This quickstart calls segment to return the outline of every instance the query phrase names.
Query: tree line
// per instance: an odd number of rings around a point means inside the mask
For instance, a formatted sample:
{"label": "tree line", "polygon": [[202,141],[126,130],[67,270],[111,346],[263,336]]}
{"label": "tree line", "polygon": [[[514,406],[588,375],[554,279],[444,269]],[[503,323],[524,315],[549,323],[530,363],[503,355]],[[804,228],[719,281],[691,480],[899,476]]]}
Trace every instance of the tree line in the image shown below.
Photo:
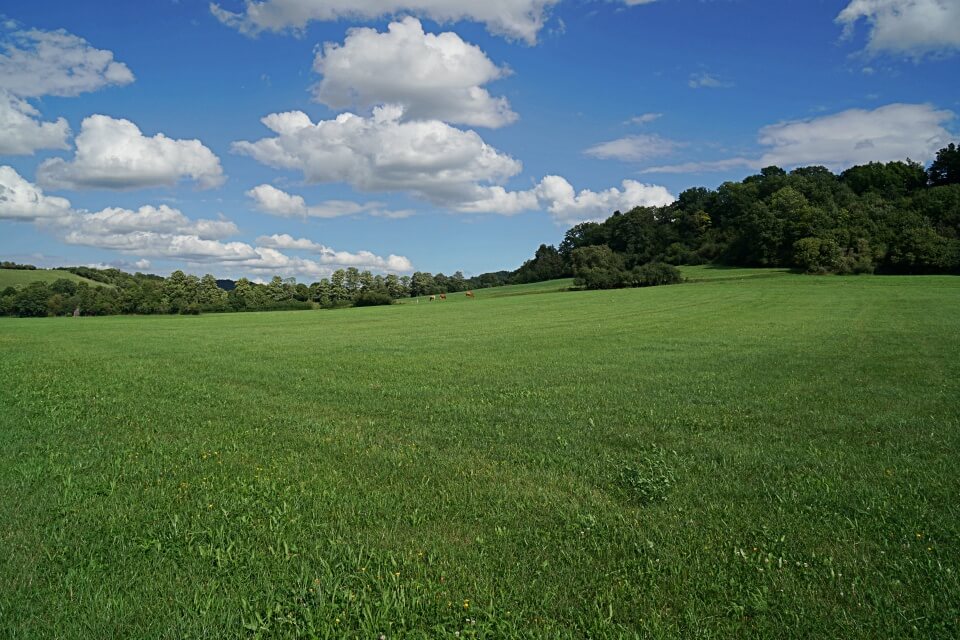
{"label": "tree line", "polygon": [[[308,285],[276,276],[267,283],[257,283],[245,278],[237,280],[218,280],[208,274],[200,277],[175,270],[168,278],[142,273],[129,274],[118,269],[97,269],[89,267],[59,267],[95,283],[79,282],[63,278],[50,283],[38,281],[19,288],[8,287],[0,292],[0,315],[34,317],[71,315],[76,311],[82,315],[147,314],[196,314],[210,312],[229,312],[351,307],[390,304],[400,298],[455,292],[509,283],[511,272],[505,271],[466,279],[459,271],[450,276],[417,271],[410,276],[376,275],[353,267],[334,271],[331,276]],[[19,268],[37,269],[31,265],[18,265]]]}
{"label": "tree line", "polygon": [[559,247],[544,244],[512,277],[517,282],[532,282],[574,276],[579,287],[602,288],[648,284],[652,276],[639,273],[644,268],[669,279],[677,277],[665,266],[713,263],[732,266],[785,267],[811,273],[960,274],[960,148],[953,144],[940,150],[928,170],[911,160],[855,166],[837,175],[820,165],[787,171],[771,166],[739,182],[726,182],[717,189],[695,188],[684,191],[673,204],[662,207],[638,207],[625,213],[617,212],[603,222],[584,222],[569,229]]}

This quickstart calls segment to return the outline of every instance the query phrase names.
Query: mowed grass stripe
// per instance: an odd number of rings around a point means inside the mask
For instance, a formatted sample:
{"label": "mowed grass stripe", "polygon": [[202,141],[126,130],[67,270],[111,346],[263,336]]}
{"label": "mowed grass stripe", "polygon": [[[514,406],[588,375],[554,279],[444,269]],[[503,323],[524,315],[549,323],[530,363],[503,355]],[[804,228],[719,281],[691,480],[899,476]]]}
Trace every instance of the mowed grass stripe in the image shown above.
{"label": "mowed grass stripe", "polygon": [[345,637],[431,637],[472,633],[487,637],[805,637],[948,636],[957,629],[957,434],[959,285],[951,278],[818,278],[784,275],[639,290],[540,294],[368,309],[183,317],[5,320],[0,325],[0,378],[2,537],[10,550],[0,567],[8,588],[0,598],[0,629],[9,637]]}

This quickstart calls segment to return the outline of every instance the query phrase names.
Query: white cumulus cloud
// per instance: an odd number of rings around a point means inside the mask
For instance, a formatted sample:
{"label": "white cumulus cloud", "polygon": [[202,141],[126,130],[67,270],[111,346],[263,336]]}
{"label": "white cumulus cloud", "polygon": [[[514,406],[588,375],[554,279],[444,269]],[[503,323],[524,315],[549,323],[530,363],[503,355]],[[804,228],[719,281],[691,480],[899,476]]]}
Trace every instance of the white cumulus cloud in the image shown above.
{"label": "white cumulus cloud", "polygon": [[674,173],[724,171],[738,167],[759,168],[772,165],[788,168],[810,165],[822,165],[834,170],[841,170],[854,165],[910,159],[923,163],[933,160],[937,151],[956,137],[944,126],[956,117],[952,111],[938,109],[928,104],[910,104],[896,103],[870,110],[854,109],[815,118],[777,123],[763,127],[758,133],[758,141],[767,150],[758,157],[740,157],[702,162],[690,162],[644,169],[642,173]]}
{"label": "white cumulus cloud", "polygon": [[398,104],[404,108],[403,119],[435,119],[472,126],[500,127],[518,119],[505,98],[492,96],[481,86],[508,73],[493,63],[480,48],[463,41],[457,33],[426,34],[417,18],[408,17],[392,24],[382,34],[371,28],[350,29],[343,44],[327,43],[315,59],[314,70],[324,77],[315,88],[315,100],[336,109],[354,108],[363,109],[384,104]]}
{"label": "white cumulus cloud", "polygon": [[107,208],[98,212],[77,214],[64,223],[74,225],[82,229],[85,233],[101,235],[110,235],[140,232],[150,232],[175,235],[193,235],[205,239],[223,239],[235,234],[239,231],[235,223],[227,220],[189,219],[180,211],[165,205],[157,207],[146,205],[135,211],[121,208]]}
{"label": "white cumulus cloud", "polygon": [[70,202],[64,198],[45,195],[42,189],[26,180],[10,166],[0,166],[0,219],[27,221],[60,218],[71,213]]}
{"label": "white cumulus cloud", "polygon": [[71,130],[65,119],[59,118],[54,122],[45,122],[38,120],[39,112],[27,102],[6,92],[0,91],[0,155],[30,155],[40,149],[69,149],[67,141]]}
{"label": "white cumulus cloud", "polygon": [[665,206],[671,204],[675,199],[665,187],[645,184],[632,180],[623,180],[620,189],[614,187],[601,191],[594,191],[586,189],[576,192],[573,187],[565,178],[558,176],[545,176],[535,190],[538,198],[558,224],[571,224],[582,221],[604,219],[617,210],[626,211],[638,206]]}
{"label": "white cumulus cloud", "polygon": [[384,203],[374,201],[361,203],[345,200],[328,200],[316,204],[308,205],[302,196],[290,194],[268,184],[262,184],[246,192],[247,196],[252,199],[257,210],[268,214],[283,217],[302,217],[331,218],[361,214],[367,214],[384,217],[406,217],[411,212],[386,210]]}
{"label": "white cumulus cloud", "polygon": [[360,251],[355,253],[339,251],[305,238],[295,238],[287,234],[276,234],[269,236],[262,236],[257,239],[258,245],[269,248],[308,251],[318,256],[315,262],[324,266],[347,267],[352,266],[361,269],[367,269],[391,272],[408,272],[413,270],[413,266],[409,259],[403,256],[391,255],[385,258],[368,251]]}
{"label": "white cumulus cloud", "polygon": [[848,35],[862,19],[870,25],[870,31],[867,50],[874,54],[885,51],[915,57],[960,48],[960,3],[955,0],[852,0],[835,20],[844,26]]}
{"label": "white cumulus cloud", "polygon": [[796,166],[817,164],[837,169],[874,161],[885,162],[910,158],[916,161],[925,162],[932,159],[937,151],[951,141],[954,136],[942,126],[954,118],[954,114],[946,110],[938,110],[927,104],[906,104],[896,103],[872,110],[854,109],[813,119],[785,122],[767,126],[760,130],[759,142],[771,149],[762,155],[761,165]]}
{"label": "white cumulus cloud", "polygon": [[[95,212],[77,211],[67,199],[45,195],[42,189],[23,178],[10,166],[0,166],[0,220],[32,221],[67,244],[104,249],[138,257],[133,266],[138,269],[151,268],[151,258],[183,262],[187,264],[267,276],[274,275],[316,277],[328,276],[335,268],[352,266],[375,271],[396,273],[413,271],[412,265],[406,257],[391,254],[384,258],[369,251],[344,252],[307,240],[297,240],[288,235],[264,236],[258,239],[258,246],[239,241],[225,241],[238,232],[237,226],[230,220],[190,219],[179,210],[166,206],[143,206],[138,209],[108,208]],[[316,258],[310,259],[283,254],[281,248],[310,251]]]}
{"label": "white cumulus cloud", "polygon": [[412,14],[440,22],[467,20],[483,23],[490,32],[534,44],[547,16],[547,9],[560,0],[488,0],[480,2],[473,0],[245,0],[240,12],[232,12],[215,3],[210,4],[211,12],[223,23],[252,36],[263,31],[301,31],[311,21],[368,20],[400,13]]}
{"label": "white cumulus cloud", "polygon": [[479,184],[499,183],[520,172],[522,168],[520,162],[486,144],[477,133],[458,129],[438,120],[403,122],[401,107],[375,108],[372,117],[367,118],[349,113],[340,114],[336,119],[314,123],[302,112],[276,113],[261,120],[277,136],[253,142],[241,141],[232,145],[236,152],[248,155],[269,166],[300,171],[310,183],[344,182],[361,191],[408,192],[437,204],[448,205],[469,200]]}
{"label": "white cumulus cloud", "polygon": [[457,210],[462,212],[512,214],[533,210],[546,210],[557,224],[566,225],[584,221],[605,219],[616,210],[626,211],[638,206],[652,207],[670,205],[675,199],[664,186],[644,184],[633,180],[623,180],[620,188],[612,187],[602,191],[584,189],[578,192],[565,178],[555,175],[547,175],[533,189],[517,191],[507,191],[500,187],[494,187],[478,191],[478,199],[458,205]]}
{"label": "white cumulus cloud", "polygon": [[94,48],[86,40],[63,30],[47,31],[34,29],[25,31],[17,31],[4,34],[0,43],[0,89],[21,97],[37,97],[47,95],[74,96],[110,85],[125,85],[134,81],[134,75],[124,63],[115,61],[112,52]]}
{"label": "white cumulus cloud", "polygon": [[71,161],[55,158],[44,161],[38,169],[38,183],[50,188],[92,189],[130,189],[159,186],[172,186],[182,179],[192,179],[202,188],[211,188],[221,185],[225,179],[218,157],[198,140],[181,140],[171,139],[160,133],[148,138],[132,121],[93,114],[82,121],[80,134],[76,138],[76,154]]}

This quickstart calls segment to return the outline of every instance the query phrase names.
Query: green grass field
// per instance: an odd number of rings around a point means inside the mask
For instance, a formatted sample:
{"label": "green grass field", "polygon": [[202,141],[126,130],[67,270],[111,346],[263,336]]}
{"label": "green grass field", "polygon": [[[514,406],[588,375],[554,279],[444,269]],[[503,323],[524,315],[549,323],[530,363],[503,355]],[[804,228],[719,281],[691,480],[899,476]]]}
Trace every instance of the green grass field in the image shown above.
{"label": "green grass field", "polygon": [[77,283],[84,282],[91,286],[110,286],[77,275],[68,271],[49,269],[23,270],[15,269],[0,269],[0,290],[10,286],[18,288],[29,283],[41,281],[49,284],[59,279],[66,279]]}
{"label": "green grass field", "polygon": [[7,638],[580,638],[954,638],[960,635],[960,279],[947,277],[707,277],[701,282],[648,289],[485,296],[458,304],[425,303],[361,309],[172,317],[0,319],[0,637]]}

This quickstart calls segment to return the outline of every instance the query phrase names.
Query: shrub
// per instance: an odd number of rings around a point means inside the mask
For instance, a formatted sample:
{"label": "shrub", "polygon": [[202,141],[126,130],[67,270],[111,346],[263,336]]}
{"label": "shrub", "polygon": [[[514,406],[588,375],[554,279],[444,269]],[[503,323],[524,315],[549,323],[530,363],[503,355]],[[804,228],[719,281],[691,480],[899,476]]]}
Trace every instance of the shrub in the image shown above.
{"label": "shrub", "polygon": [[582,268],[577,270],[577,276],[574,281],[574,285],[588,289],[609,289],[620,288],[625,287],[624,276],[627,272],[619,269],[603,268]]}
{"label": "shrub", "polygon": [[679,270],[672,265],[658,262],[653,262],[634,268],[631,272],[631,286],[639,287],[675,284],[682,282],[682,276]]}
{"label": "shrub", "polygon": [[843,253],[838,244],[833,239],[823,239],[815,237],[807,237],[794,242],[794,263],[808,273],[822,273],[835,272],[841,268]]}
{"label": "shrub", "polygon": [[389,305],[393,304],[393,299],[388,293],[381,291],[364,291],[358,295],[353,304],[354,307],[361,307],[374,306]]}

